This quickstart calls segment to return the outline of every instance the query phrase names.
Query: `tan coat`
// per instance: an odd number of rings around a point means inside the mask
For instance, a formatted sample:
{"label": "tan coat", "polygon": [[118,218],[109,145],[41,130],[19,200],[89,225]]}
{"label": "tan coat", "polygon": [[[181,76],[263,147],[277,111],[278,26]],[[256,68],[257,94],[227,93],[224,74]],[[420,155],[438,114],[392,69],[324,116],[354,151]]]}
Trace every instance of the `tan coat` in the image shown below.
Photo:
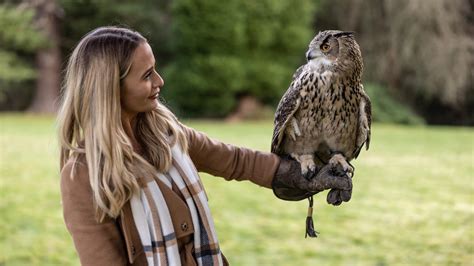
{"label": "tan coat", "polygon": [[[92,191],[89,183],[87,167],[84,159],[77,164],[74,179],[70,178],[72,162],[68,162],[61,171],[61,191],[64,217],[66,225],[72,237],[82,265],[147,265],[145,255],[133,219],[129,202],[124,206],[122,215],[118,219],[106,218],[101,224],[95,221]],[[230,180],[249,180],[258,185],[270,188],[272,180],[279,163],[279,159],[276,155],[228,145],[211,139],[205,135],[192,129],[184,127],[189,145],[189,155],[199,172],[204,172]],[[194,231],[189,210],[178,190],[170,189],[158,182],[170,210],[171,216],[178,241],[182,265],[195,265],[196,262],[192,254],[193,246],[193,235]]]}

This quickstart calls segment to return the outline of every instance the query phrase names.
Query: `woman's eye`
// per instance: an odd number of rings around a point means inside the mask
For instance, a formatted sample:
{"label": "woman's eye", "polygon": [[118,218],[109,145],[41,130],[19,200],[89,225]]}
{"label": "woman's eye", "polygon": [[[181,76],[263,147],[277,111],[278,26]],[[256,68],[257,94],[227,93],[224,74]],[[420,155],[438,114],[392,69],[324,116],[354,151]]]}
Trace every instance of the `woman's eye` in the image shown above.
{"label": "woman's eye", "polygon": [[148,72],[145,76],[144,78],[146,79],[150,79],[151,75],[152,72]]}

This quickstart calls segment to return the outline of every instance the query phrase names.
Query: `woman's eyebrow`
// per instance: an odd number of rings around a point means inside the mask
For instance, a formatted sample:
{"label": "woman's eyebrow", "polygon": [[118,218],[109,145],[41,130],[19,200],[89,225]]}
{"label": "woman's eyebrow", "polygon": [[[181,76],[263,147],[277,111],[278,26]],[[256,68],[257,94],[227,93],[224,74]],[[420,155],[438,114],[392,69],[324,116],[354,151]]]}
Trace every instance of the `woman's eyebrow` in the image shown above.
{"label": "woman's eyebrow", "polygon": [[143,77],[149,73],[149,72],[153,70],[154,66],[152,66],[147,69],[146,70],[143,74],[142,77]]}

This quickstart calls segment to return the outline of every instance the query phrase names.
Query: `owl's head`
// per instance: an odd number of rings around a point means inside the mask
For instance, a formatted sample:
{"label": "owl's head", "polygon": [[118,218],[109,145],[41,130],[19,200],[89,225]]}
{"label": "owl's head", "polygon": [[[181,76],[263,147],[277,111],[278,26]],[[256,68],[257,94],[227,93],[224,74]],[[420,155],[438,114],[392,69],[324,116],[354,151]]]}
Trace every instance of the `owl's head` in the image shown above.
{"label": "owl's head", "polygon": [[318,33],[310,43],[306,56],[308,63],[316,66],[321,70],[331,70],[343,76],[360,81],[363,65],[361,52],[359,46],[355,40],[352,32],[348,32],[333,30],[328,30]]}

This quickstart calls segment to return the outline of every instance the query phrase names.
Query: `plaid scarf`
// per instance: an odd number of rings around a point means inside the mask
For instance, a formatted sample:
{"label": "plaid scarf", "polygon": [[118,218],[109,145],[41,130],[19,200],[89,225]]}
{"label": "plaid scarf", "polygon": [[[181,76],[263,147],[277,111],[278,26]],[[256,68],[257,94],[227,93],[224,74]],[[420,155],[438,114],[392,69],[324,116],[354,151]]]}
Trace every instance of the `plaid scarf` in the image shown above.
{"label": "plaid scarf", "polygon": [[223,265],[223,261],[209,207],[204,189],[196,169],[188,155],[184,153],[175,145],[172,149],[173,164],[168,173],[157,173],[155,177],[140,178],[139,183],[141,188],[139,195],[133,195],[130,202],[133,216],[146,256],[149,265],[181,265],[176,236],[168,207],[155,179],[159,179],[171,189],[173,183],[177,186],[183,195],[186,203],[190,211],[194,228],[194,255],[199,265]]}

